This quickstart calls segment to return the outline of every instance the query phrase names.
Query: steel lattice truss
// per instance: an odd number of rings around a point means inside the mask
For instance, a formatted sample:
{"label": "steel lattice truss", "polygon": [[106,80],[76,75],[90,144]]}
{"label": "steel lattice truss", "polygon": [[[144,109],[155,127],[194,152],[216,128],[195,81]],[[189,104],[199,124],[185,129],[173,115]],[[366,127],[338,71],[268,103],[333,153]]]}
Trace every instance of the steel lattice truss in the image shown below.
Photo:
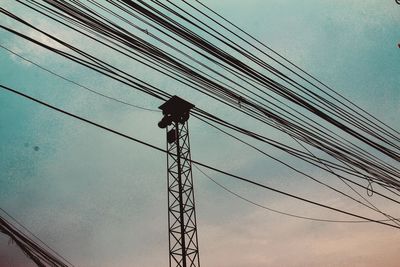
{"label": "steel lattice truss", "polygon": [[167,158],[168,176],[168,203],[169,207],[168,211],[169,231],[169,266],[192,267],[200,266],[198,244],[196,221],[195,206],[191,162],[188,124],[186,120],[184,123],[173,123],[171,127],[167,127],[167,137],[174,133],[173,142],[167,142],[167,146],[168,154]]}

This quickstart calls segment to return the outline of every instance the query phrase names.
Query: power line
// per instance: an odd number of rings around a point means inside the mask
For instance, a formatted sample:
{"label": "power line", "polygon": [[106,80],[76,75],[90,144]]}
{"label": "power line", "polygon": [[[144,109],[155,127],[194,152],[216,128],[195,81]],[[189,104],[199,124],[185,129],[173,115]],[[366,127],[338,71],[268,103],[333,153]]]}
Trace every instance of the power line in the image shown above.
{"label": "power line", "polygon": [[106,95],[88,87],[81,84],[75,81],[57,73],[49,69],[44,67],[37,63],[6,47],[1,44],[0,43],[0,47],[12,54],[27,62],[28,62],[37,67],[53,75],[73,84],[88,91],[100,96],[117,102],[121,104],[144,110],[154,112],[161,112],[158,110],[152,109],[132,104],[122,100]]}
{"label": "power line", "polygon": [[138,105],[133,105],[123,101],[107,96],[84,86],[72,80],[60,75],[56,73],[55,72],[43,67],[35,62],[26,58],[4,46],[0,44],[0,48],[1,47],[16,56],[34,65],[47,72],[67,81],[72,83],[89,91],[99,95],[118,102],[124,104],[138,108],[145,110],[159,112],[156,110],[150,109],[137,106]]}
{"label": "power line", "polygon": [[[262,208],[269,211],[283,215],[295,218],[321,222],[336,223],[369,223],[372,221],[362,220],[334,220],[317,218],[302,216],[274,209],[271,208],[264,205],[262,205],[246,198],[237,193],[236,193],[220,183],[215,180],[214,178],[207,174],[194,164],[193,164],[195,168],[211,181],[226,191],[242,200],[260,208]],[[379,220],[382,221],[393,221],[389,219],[385,220]]]}
{"label": "power line", "polygon": [[128,139],[150,147],[156,150],[166,153],[166,150],[150,144],[140,140],[119,132],[110,128],[101,125],[79,116],[75,115],[64,110],[51,105],[35,98],[23,93],[6,86],[0,84],[0,87],[5,90],[6,90],[23,97],[52,109],[69,116],[79,120],[97,127],[112,133],[123,137]]}
{"label": "power line", "polygon": [[[50,70],[45,68],[34,62],[28,59],[9,49],[1,45],[0,46],[1,47],[13,54],[28,62],[29,62],[42,69],[54,75],[70,82],[83,88],[100,95],[111,99],[121,103],[130,105],[132,105],[123,101],[117,100],[115,98],[111,98],[81,85],[56,73]],[[139,108],[147,110],[150,110],[150,109],[139,107]],[[139,106],[133,105],[134,107],[138,107]],[[155,111],[153,110],[151,110],[151,111]]]}
{"label": "power line", "polygon": [[[356,135],[355,136],[356,132],[342,124],[325,114],[319,113],[322,111],[315,112],[314,108],[310,105],[303,101],[299,98],[295,97],[292,93],[291,96],[299,104],[305,108],[338,127],[344,130],[358,139],[363,139],[363,137]],[[221,39],[217,37],[201,27],[197,25],[188,19],[179,14],[175,11],[170,8],[166,7],[166,5],[162,4],[158,1],[155,1],[158,5],[167,10],[173,14],[186,21],[192,25],[196,26],[199,29],[209,34],[218,40],[229,46],[236,51],[241,52],[237,49]],[[168,17],[160,12],[156,12],[165,19],[170,21],[175,24],[178,25],[177,21],[173,21]],[[379,150],[378,146],[380,146],[369,140],[364,139],[369,145],[373,146]],[[320,98],[320,97],[303,87],[299,83],[297,89],[304,89],[309,93]],[[243,63],[239,61],[234,62],[240,65],[247,70],[248,66],[241,64]],[[149,8],[155,11],[155,9],[146,4],[142,1],[138,1],[141,2]],[[280,87],[280,89],[283,89],[289,92],[287,88]],[[191,31],[192,36],[198,37]],[[202,42],[205,39],[200,38]],[[285,78],[290,79],[286,75]],[[173,6],[177,7],[174,3]],[[257,75],[261,75],[259,72]],[[263,79],[269,79],[264,77]],[[248,57],[250,55],[247,53]],[[267,80],[271,82],[273,81]],[[198,20],[197,18],[194,19]],[[188,28],[183,28],[186,29]]]}
{"label": "power line", "polygon": [[[214,125],[210,122],[206,121],[200,117],[196,114],[194,114],[194,117],[212,127],[225,135],[226,135],[243,144],[257,151],[275,161],[296,172],[314,181],[317,179],[308,174],[298,169],[279,159],[275,157],[270,155],[264,151],[247,142],[236,136]],[[352,180],[342,176],[338,176],[342,179],[346,180],[346,181],[365,189],[368,190],[368,188],[363,185],[353,181]],[[376,194],[382,197],[394,202],[400,205],[400,201],[396,200],[385,195],[384,195],[378,191],[374,191],[375,193]],[[327,163],[323,163],[324,165]]]}
{"label": "power line", "polygon": [[[208,169],[228,176],[235,179],[240,180],[282,195],[296,199],[300,201],[308,203],[316,206],[361,219],[366,220],[395,228],[400,229],[400,227],[386,222],[373,219],[336,208],[314,201],[285,192],[262,184],[251,180],[247,178],[230,173],[208,165],[191,159],[191,162],[200,166],[204,167]],[[18,91],[6,86],[0,84],[1,88],[8,91],[28,99],[42,105],[71,117],[107,131],[130,140],[134,141],[151,148],[164,153],[168,153],[166,150],[153,145],[122,133],[89,120],[56,107],[37,99]]]}
{"label": "power line", "polygon": [[[332,190],[337,193],[339,193],[344,196],[360,204],[381,214],[388,218],[389,220],[398,225],[399,225],[398,219],[395,218],[383,212],[379,209],[376,206],[366,199],[347,182],[350,182],[364,188],[369,189],[361,185],[339,175],[335,173],[327,166],[323,163],[326,167],[328,171],[329,171],[335,175],[353,191],[357,193],[361,198],[369,204],[368,205],[353,197],[335,188],[324,182],[320,181],[312,176],[298,169],[293,167],[286,163],[272,156],[257,148],[245,141],[240,139],[212,124],[203,120],[195,115],[198,119],[211,126],[219,131],[252,148],[256,150],[266,156],[278,162],[304,176]],[[377,194],[393,201],[399,204],[399,201],[395,200],[380,193]]]}
{"label": "power line", "polygon": [[[224,29],[228,31],[236,37],[245,42],[252,47],[263,53],[263,55],[267,56],[272,59],[281,66],[294,73],[299,77],[303,79],[321,91],[325,93],[321,88],[310,82],[300,75],[284,65],[249,42],[214,19],[209,16],[186,1],[182,1],[186,4]],[[361,195],[349,184],[341,177],[336,173],[328,166],[319,159],[298,140],[289,133],[286,133],[296,142],[306,150],[309,154],[326,167],[328,171],[336,176],[341,180],[351,189],[372,206],[376,209],[376,207]],[[232,39],[229,39],[222,34],[221,31],[216,30],[202,21],[196,16],[191,14],[172,2],[167,0],[171,5],[180,10],[209,29],[229,42],[244,50],[241,46],[236,44]],[[178,13],[173,11],[169,8],[166,8],[164,4],[163,7],[178,16],[182,16],[176,14]],[[369,180],[369,186],[366,192],[369,192],[369,187],[373,187],[371,186],[372,180]],[[203,4],[202,5],[206,8],[212,12],[215,13]],[[151,1],[156,2],[161,5],[158,0],[153,0]],[[277,53],[269,48],[267,48],[276,54]],[[215,37],[215,36],[207,31],[206,32]],[[283,128],[282,131],[286,132]],[[298,68],[295,64],[294,66]],[[299,69],[303,72],[305,71]],[[306,74],[310,76],[307,72]],[[217,16],[221,17],[220,15]],[[285,58],[281,57],[286,60]],[[311,78],[315,79],[314,77]]]}
{"label": "power line", "polygon": [[[22,224],[13,216],[8,212],[4,209],[0,207],[0,210],[9,217],[17,224],[22,228],[28,233],[35,238],[41,243],[48,249],[67,263],[72,266],[74,266],[73,264],[57,252],[53,249],[41,239]],[[38,244],[34,241],[31,239],[29,239],[32,243],[38,246]]]}
{"label": "power line", "polygon": [[[369,170],[370,168],[370,166],[366,166],[362,161],[354,162],[353,160],[352,164],[356,164],[356,166],[360,167],[360,165],[363,169],[364,170]],[[380,172],[380,175],[383,177],[387,177],[384,179],[389,179],[386,181],[394,181],[391,177],[387,176],[387,173],[382,173],[379,169],[378,172],[375,171],[371,173],[374,175],[375,175]],[[323,146],[321,147],[322,143],[319,143],[319,148],[324,148],[326,146]],[[372,164],[368,164],[375,167],[379,167],[380,168],[379,166]],[[351,158],[344,158],[345,160],[349,160]],[[64,42],[60,43],[65,45],[65,43]],[[74,48],[74,51],[76,51],[76,48]],[[43,31],[39,31],[42,33],[43,33]],[[72,46],[68,46],[66,47],[70,47]],[[39,29],[34,28],[37,30]],[[340,156],[343,157],[343,156],[344,155]],[[310,139],[305,139],[308,140]],[[51,37],[50,35],[49,37]],[[57,40],[56,38],[55,40]],[[337,152],[333,152],[335,153]],[[336,154],[332,154],[334,155]],[[325,141],[326,143],[326,140]],[[361,158],[360,159],[361,161]]]}
{"label": "power line", "polygon": [[[353,102],[349,100],[322,81],[303,69],[297,65],[292,61],[283,56],[275,50],[270,47],[259,40],[252,35],[235,24],[200,1],[198,0],[194,0],[197,2],[203,7],[210,12],[223,20],[240,32],[244,34],[251,39],[286,62],[321,85],[347,102],[363,112],[397,134],[400,134],[400,132],[391,127],[380,120],[374,116],[358,106]],[[299,74],[265,53],[258,48],[250,42],[245,40],[236,33],[234,31],[230,30],[210,17],[202,13],[203,14],[210,19],[237,37],[244,41],[252,47],[263,53],[265,55],[272,59],[279,64],[289,70],[297,76],[308,82],[311,85],[328,95],[323,89],[311,82],[306,79]],[[200,12],[201,12],[192,5],[188,3],[184,0],[184,2]],[[353,111],[355,110],[349,108]]]}
{"label": "power line", "polygon": [[0,215],[0,232],[10,237],[26,255],[40,267],[50,266],[59,267],[66,267],[69,266],[55,256],[51,254],[52,253],[39,245],[29,237],[20,231],[16,228],[4,218]]}

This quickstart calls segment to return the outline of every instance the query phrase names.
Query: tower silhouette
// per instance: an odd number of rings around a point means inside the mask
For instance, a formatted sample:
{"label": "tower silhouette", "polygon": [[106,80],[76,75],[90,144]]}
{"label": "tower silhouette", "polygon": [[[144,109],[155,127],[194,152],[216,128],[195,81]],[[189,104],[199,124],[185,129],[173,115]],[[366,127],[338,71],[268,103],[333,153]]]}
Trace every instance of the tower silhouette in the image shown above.
{"label": "tower silhouette", "polygon": [[159,107],[163,112],[163,117],[158,126],[166,129],[167,143],[167,168],[168,190],[168,214],[169,236],[169,266],[186,267],[196,267],[200,266],[199,255],[194,194],[191,161],[188,122],[189,114],[194,105],[176,96],[175,95]]}

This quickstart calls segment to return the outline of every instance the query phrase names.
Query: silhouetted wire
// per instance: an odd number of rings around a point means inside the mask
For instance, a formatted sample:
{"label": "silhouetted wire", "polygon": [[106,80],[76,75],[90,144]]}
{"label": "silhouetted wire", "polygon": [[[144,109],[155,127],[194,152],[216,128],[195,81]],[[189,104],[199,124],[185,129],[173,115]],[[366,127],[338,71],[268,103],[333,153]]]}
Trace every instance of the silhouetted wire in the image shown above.
{"label": "silhouetted wire", "polygon": [[[269,140],[269,139],[262,136],[260,136],[252,132],[249,132],[244,129],[240,128],[214,116],[210,114],[208,114],[202,111],[199,112],[201,113],[195,113],[200,116],[201,116],[206,119],[210,120],[223,126],[231,129],[243,134],[248,134],[252,137],[258,140],[261,140],[269,144],[286,152],[287,152],[292,155],[296,155],[297,152],[293,152],[293,149],[289,150],[288,149],[285,145],[273,142],[273,140]],[[313,164],[311,165],[318,166],[314,163],[310,162],[306,160],[307,162]],[[195,109],[194,112],[197,112],[197,109]],[[360,177],[365,178],[365,175]],[[252,148],[256,148],[255,147],[251,145]],[[259,151],[261,150],[255,149]]]}
{"label": "silhouetted wire", "polygon": [[[193,164],[194,167],[206,177],[218,186],[233,195],[251,204],[269,211],[283,215],[295,218],[321,222],[338,223],[369,223],[372,221],[362,220],[335,220],[325,219],[310,217],[303,216],[277,210],[260,204],[249,199],[244,197],[241,195],[231,190],[225,186],[218,182],[214,178],[207,174],[203,171],[195,164]],[[382,221],[393,221],[389,219],[385,220],[379,220]]]}
{"label": "silhouetted wire", "polygon": [[[400,135],[400,132],[391,127],[354,103],[346,98],[331,87],[326,84],[308,72],[301,68],[290,60],[283,56],[275,50],[265,44],[226,18],[198,0],[194,0],[197,2],[207,10],[214,14],[218,17],[244,34],[252,40],[259,44],[280,58],[311,78],[341,98],[360,110],[386,127],[396,133]],[[310,82],[299,74],[265,53],[252,44],[251,42],[247,41],[231,30],[230,30],[210,17],[206,15],[209,19],[215,22],[228,31],[245,42],[272,59],[279,64],[289,70],[297,76],[301,78],[309,83],[321,91],[330,96],[331,95],[328,94],[318,86]],[[182,1],[193,7],[193,5],[191,5],[184,0]],[[349,107],[346,105],[344,105],[353,111],[355,111]],[[334,100],[336,98],[331,96]]]}
{"label": "silhouetted wire", "polygon": [[[326,94],[342,104],[346,107],[355,112],[352,108],[342,103],[331,95],[327,93],[322,89],[299,74],[277,60],[268,54],[261,50],[259,48],[249,41],[244,39],[235,32],[229,29],[194,6],[186,1],[182,1],[192,8],[218,25],[249,45],[281,66],[290,71],[303,80],[315,87],[322,92]],[[228,41],[236,45],[232,40],[226,37],[219,31],[214,29],[206,24],[202,21],[198,19],[198,17],[188,14],[190,13],[184,12],[207,27],[217,34],[221,36]],[[272,52],[276,54],[289,63],[299,69],[298,67],[268,47],[262,44]],[[375,125],[368,122],[371,122],[367,119],[368,121],[367,124],[375,128]],[[209,8],[202,4],[205,8],[209,10],[213,13],[217,14]],[[230,24],[234,26],[242,32],[245,32],[240,29],[235,25],[229,22]],[[246,35],[251,37],[251,38],[259,43],[259,41],[254,39],[253,37],[246,33]],[[304,73],[310,77],[309,74],[300,69]],[[391,135],[398,140],[398,137]],[[314,80],[316,78],[311,76]],[[332,91],[334,89],[328,88]],[[221,17],[218,13],[217,16]],[[355,103],[350,103],[353,104],[355,107]],[[339,96],[343,98],[340,94]],[[349,102],[346,98],[345,100]],[[339,93],[334,92],[335,94]],[[178,8],[178,6],[174,5]]]}
{"label": "silhouetted wire", "polygon": [[127,105],[132,107],[148,111],[155,112],[160,112],[160,110],[158,110],[147,108],[132,104],[104,94],[80,84],[77,82],[64,76],[57,73],[49,69],[44,67],[37,63],[25,57],[6,47],[1,44],[0,43],[0,47],[6,50],[10,53],[16,56],[25,61],[30,63],[43,70],[51,74],[71,83],[77,86],[93,93],[100,96],[117,102],[121,104]]}
{"label": "silhouetted wire", "polygon": [[58,267],[58,266],[63,267],[68,267],[63,261],[59,259],[55,256],[51,254],[51,252],[42,247],[34,241],[29,237],[16,228],[9,222],[4,218],[0,215],[0,232],[1,232],[9,236],[27,256],[33,260],[38,266],[43,267],[47,266],[42,262],[45,262],[51,266]]}
{"label": "silhouetted wire", "polygon": [[[287,96],[290,96],[291,101],[297,102],[297,103],[328,122],[340,128],[348,133],[354,137],[366,143],[380,151],[395,159],[395,160],[400,159],[397,154],[397,152],[384,147],[381,145],[357,133],[357,132],[343,124],[318,110],[310,104],[300,98],[296,96],[287,88],[280,86],[280,90],[285,89]],[[149,5],[142,1],[138,1],[147,7],[157,13],[165,19],[171,21],[175,24],[178,22],[172,20],[168,17],[160,12],[156,10]],[[256,75],[255,78],[260,79],[267,81],[273,84],[278,84],[265,76],[264,76],[259,73],[252,70],[252,75]],[[250,70],[248,66],[237,60],[235,60],[235,64],[238,64],[245,69],[243,69],[246,73],[250,74]],[[204,42],[208,42],[201,38],[196,39]],[[194,24],[184,17],[183,20],[188,21],[192,24]],[[166,6],[160,3],[159,5],[162,5],[163,9]],[[169,9],[169,10],[170,12],[177,13]],[[225,42],[223,43],[229,46],[231,46]],[[193,36],[198,37],[191,32]],[[135,5],[129,4],[133,7]],[[224,58],[218,57],[222,60]],[[310,91],[310,93],[315,94]],[[374,136],[378,138],[380,137]],[[383,139],[380,140],[384,141]],[[157,20],[160,21],[160,19]]]}
{"label": "silhouetted wire", "polygon": [[[376,211],[380,213],[386,217],[391,221],[396,224],[400,226],[399,220],[385,213],[374,205],[374,204],[363,196],[354,188],[344,179],[339,175],[335,172],[328,166],[322,162],[321,163],[325,165],[329,172],[333,174],[334,175],[348,187],[360,197],[367,203],[368,203],[371,208]],[[297,140],[293,138],[298,144],[304,148],[307,152],[318,160],[318,157],[314,156],[316,155],[310,151],[307,147]],[[371,180],[368,180],[369,184],[372,188]],[[367,194],[369,191],[369,186],[367,189]]]}
{"label": "silhouetted wire", "polygon": [[[13,216],[11,214],[1,207],[0,206],[0,210],[10,218],[19,226],[32,236],[38,240],[41,243],[48,249],[67,263],[71,265],[71,266],[75,266],[73,264],[57,252],[48,245],[41,239],[26,227],[22,224]],[[33,239],[32,242],[34,242]]]}
{"label": "silhouetted wire", "polygon": [[[10,51],[14,54],[15,54],[23,59],[28,61],[36,65],[38,64],[31,62],[33,61],[28,60],[25,58],[19,55],[14,52]],[[54,74],[54,72],[50,71],[51,72],[50,73]],[[60,75],[56,74],[54,75],[58,76]],[[40,65],[39,67],[43,69]],[[44,69],[47,71],[48,71],[50,70]],[[71,80],[68,79],[68,81],[71,81]],[[75,82],[72,81],[74,84]],[[7,50],[11,51],[8,49],[7,49]],[[61,78],[63,78],[62,76]]]}
{"label": "silhouetted wire", "polygon": [[[126,54],[125,54],[119,50],[116,51],[123,53],[124,55],[128,55]],[[184,83],[189,86],[191,85],[186,83]],[[139,61],[144,64],[146,63]],[[26,5],[26,3],[22,3],[25,5]],[[87,37],[91,37],[89,36],[88,36],[85,34]],[[163,73],[167,75],[169,74]],[[83,34],[85,33],[80,32]],[[105,43],[100,42],[103,44]],[[31,2],[33,1],[28,1]],[[47,36],[50,37],[52,36]],[[115,49],[114,47],[113,49]]]}
{"label": "silhouetted wire", "polygon": [[[298,169],[267,153],[262,150],[243,140],[214,125],[211,123],[203,119],[196,114],[193,115],[193,116],[204,123],[205,123],[221,132],[222,133],[252,148],[266,156],[276,161],[290,169],[312,180],[329,188],[330,188],[330,186],[320,181],[308,174]],[[369,189],[368,188],[349,179],[344,177],[337,174],[341,179],[343,179],[349,182],[365,189]],[[382,194],[377,191],[376,194],[382,197],[397,203],[398,204],[400,204],[400,201],[394,199]]]}
{"label": "silhouetted wire", "polygon": [[[208,25],[203,22],[197,17],[192,15],[185,11],[177,5],[170,1],[168,1],[169,3],[175,7],[191,17],[197,21],[204,25],[211,30],[217,34],[221,36],[229,42],[235,45],[244,50],[245,49],[240,46],[239,46],[230,39],[229,39],[223,35],[218,31],[212,28]],[[229,29],[228,29],[202,12],[189,3],[188,3],[184,1],[185,3],[210,19],[214,22],[221,26],[225,29],[229,31]],[[161,4],[158,5],[160,5],[164,8],[165,8],[170,12],[180,17],[182,17],[181,15],[177,14],[178,13],[174,11],[169,8],[166,8],[165,5]],[[230,31],[231,33],[240,38],[242,37],[236,35],[235,33]],[[156,0],[151,0],[154,2],[160,3]],[[247,42],[248,41],[241,39],[244,41],[251,45],[251,44]],[[192,24],[196,26],[193,22],[189,22]],[[264,54],[268,56],[270,55]],[[212,36],[216,37],[213,35],[212,35]]]}
{"label": "silhouetted wire", "polygon": [[[168,10],[172,12],[174,11]],[[158,1],[157,0],[157,2],[158,2]]]}
{"label": "silhouetted wire", "polygon": [[[31,247],[29,246],[30,244],[29,240],[25,239],[23,235],[18,233],[15,229],[12,228],[11,224],[10,224],[0,216],[0,232],[6,235],[8,235],[11,240],[16,243],[18,247],[22,250],[25,255],[29,258],[39,267],[46,267],[44,263],[41,262],[43,261],[47,261],[48,259],[46,255],[46,253],[41,253],[39,248],[34,247],[36,246]],[[35,248],[39,251],[35,252]],[[59,265],[64,267],[64,265],[63,264]],[[38,256],[37,253],[39,253],[40,254]]]}
{"label": "silhouetted wire", "polygon": [[[144,92],[160,100],[165,100],[170,97],[170,95],[134,77],[130,76],[125,72],[110,65],[98,59],[96,59],[80,50],[77,49],[55,38],[57,40],[68,48],[70,48],[74,51],[78,51],[79,54],[83,54],[88,57],[89,60],[84,60],[73,55],[49,46],[30,37],[26,35],[20,33],[10,28],[0,25],[0,28],[4,29],[12,33],[33,43],[49,50],[57,54],[77,63],[87,67],[92,70],[96,71],[102,74],[129,86]],[[125,77],[122,75],[127,75],[132,78],[140,82],[140,83],[134,81],[134,80]],[[119,74],[112,70],[113,69],[117,70],[123,74]],[[89,62],[93,60],[97,63]],[[2,10],[0,7],[0,13]]]}
{"label": "silhouetted wire", "polygon": [[[193,163],[206,168],[213,171],[223,174],[235,179],[243,181],[279,194],[287,196],[319,207],[328,209],[336,212],[355,217],[361,219],[366,220],[395,228],[400,229],[400,227],[398,226],[381,221],[372,219],[336,208],[323,204],[279,190],[262,184],[251,180],[247,178],[230,173],[208,165],[194,160],[189,160]],[[165,153],[170,153],[163,149],[156,146],[127,135],[117,131],[94,122],[51,105],[21,92],[0,84],[1,88],[8,91],[28,99],[32,101],[64,114],[107,131],[130,140],[134,141],[159,151]]]}

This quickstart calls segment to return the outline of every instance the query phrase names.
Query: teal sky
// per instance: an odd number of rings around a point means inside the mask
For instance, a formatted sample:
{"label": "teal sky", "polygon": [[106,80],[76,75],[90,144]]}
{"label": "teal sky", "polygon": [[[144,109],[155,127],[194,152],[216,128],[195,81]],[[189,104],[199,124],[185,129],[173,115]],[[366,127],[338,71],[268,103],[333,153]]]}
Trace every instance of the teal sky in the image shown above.
{"label": "teal sky", "polygon": [[[0,207],[7,211],[53,248],[77,266],[135,266],[146,267],[167,265],[168,251],[166,187],[166,160],[165,155],[65,116],[0,89]],[[400,41],[400,7],[391,0],[311,1],[277,0],[219,1],[203,0],[206,5],[230,19],[280,53],[331,86],[340,93],[396,129],[400,129],[400,50],[397,45]],[[288,266],[399,266],[399,232],[384,226],[369,224],[333,224],[305,221],[286,217],[252,206],[222,190],[194,169],[201,266],[235,267]],[[100,97],[48,73],[0,48],[0,83],[22,91],[49,103],[137,138],[161,147],[165,147],[164,132],[156,126],[162,114],[137,109]],[[190,119],[192,157],[196,160],[323,203],[373,216],[353,203],[327,190],[254,151],[222,135],[195,119]],[[210,112],[278,138],[281,134],[255,122],[250,121],[187,87],[93,43],[23,7],[14,0],[2,0],[0,6],[53,33],[82,47],[91,47],[92,52],[172,94],[177,94]],[[99,92],[146,108],[157,109],[161,102],[26,42],[0,29],[0,44],[41,65]],[[207,172],[221,183],[248,198],[272,208],[305,216],[334,219],[349,218],[294,201],[238,182],[214,173]],[[7,266],[29,266],[29,260],[5,237],[0,235],[0,257]],[[339,186],[331,177],[268,146],[261,146],[268,152],[301,168],[324,180]],[[0,14],[0,24],[16,29],[30,36],[53,44],[36,33]],[[395,216],[400,217],[398,208],[376,201]],[[282,136],[283,141],[292,142],[289,138]]]}

